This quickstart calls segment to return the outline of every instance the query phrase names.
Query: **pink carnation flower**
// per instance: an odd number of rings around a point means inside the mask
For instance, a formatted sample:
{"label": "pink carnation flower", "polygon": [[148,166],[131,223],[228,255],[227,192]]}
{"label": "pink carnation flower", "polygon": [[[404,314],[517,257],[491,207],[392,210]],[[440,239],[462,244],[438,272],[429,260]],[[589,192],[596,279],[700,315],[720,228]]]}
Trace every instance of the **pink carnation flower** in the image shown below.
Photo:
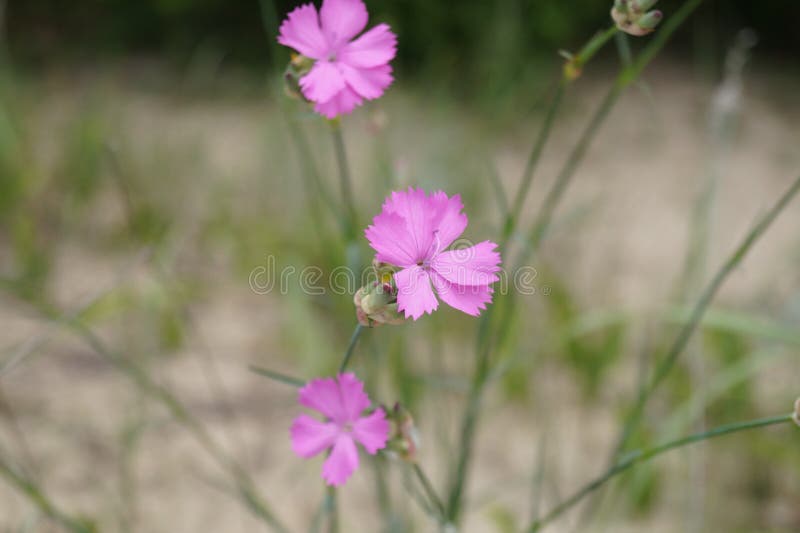
{"label": "pink carnation flower", "polygon": [[335,378],[314,379],[299,390],[299,404],[322,413],[326,420],[320,421],[308,415],[301,415],[295,419],[290,429],[292,448],[299,457],[310,458],[330,448],[330,452],[324,463],[322,476],[328,485],[342,486],[358,467],[359,460],[356,442],[360,443],[370,455],[385,447],[391,429],[383,410],[379,408],[364,417],[362,413],[371,405],[362,383],[351,373],[344,373]]}
{"label": "pink carnation flower", "polygon": [[388,63],[395,57],[397,38],[388,25],[381,23],[354,40],[367,24],[368,13],[362,0],[323,0],[319,15],[313,4],[305,4],[292,11],[280,26],[279,43],[294,49],[304,56],[317,60],[310,71],[298,81],[305,97],[316,104],[315,110],[329,119],[352,112],[354,108],[362,104],[364,99],[371,100],[380,97],[393,80],[391,67]]}
{"label": "pink carnation flower", "polygon": [[447,304],[470,315],[477,316],[487,303],[491,302],[493,290],[491,284],[498,280],[501,258],[494,250],[497,245],[488,240],[470,247],[445,251],[464,230],[468,222],[466,215],[461,213],[463,207],[459,194],[450,198],[440,191],[428,196],[423,189],[410,189],[406,192],[393,192],[383,205],[381,213],[373,219],[373,224],[366,229],[366,236],[378,260],[402,268],[393,275],[398,292],[397,301],[399,310],[415,320],[425,313],[430,313],[439,306],[435,292]]}

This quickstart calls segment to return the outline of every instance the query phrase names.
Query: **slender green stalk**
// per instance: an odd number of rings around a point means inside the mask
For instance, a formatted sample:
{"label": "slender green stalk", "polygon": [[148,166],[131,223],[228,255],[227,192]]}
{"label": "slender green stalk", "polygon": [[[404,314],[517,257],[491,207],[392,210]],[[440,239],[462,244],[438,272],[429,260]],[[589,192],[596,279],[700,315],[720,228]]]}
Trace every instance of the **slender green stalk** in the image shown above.
{"label": "slender green stalk", "polygon": [[350,341],[343,358],[339,368],[339,374],[345,371],[354,352],[355,347],[363,331],[364,327],[359,323],[355,328],[351,337]]}
{"label": "slender green stalk", "polygon": [[582,161],[588,149],[605,120],[616,103],[624,87],[616,82],[608,92],[583,132],[578,142],[571,152],[555,181],[546,196],[541,209],[528,235],[526,246],[520,254],[518,264],[524,264],[532,253],[536,251],[548,230],[554,214],[574,176],[576,170]]}
{"label": "slender green stalk", "polygon": [[539,133],[528,157],[521,181],[514,199],[513,206],[505,221],[500,248],[501,252],[506,248],[507,243],[514,231],[519,219],[533,180],[534,172],[550,134],[566,88],[567,83],[563,78],[558,84]]}
{"label": "slender green stalk", "polygon": [[608,43],[610,39],[616,35],[619,31],[615,24],[605,30],[597,34],[588,42],[584,45],[578,53],[573,56],[570,60],[573,64],[579,68],[582,68],[604,45]]}
{"label": "slender green stalk", "polygon": [[719,289],[729,275],[741,262],[755,243],[800,190],[800,178],[799,176],[768,212],[762,215],[745,238],[721,267],[705,289],[694,307],[689,319],[678,333],[666,356],[660,363],[647,387],[641,390],[634,407],[627,417],[623,429],[622,434],[616,447],[614,456],[617,457],[622,452],[641,421],[645,406],[649,398],[662,382],[672,369],[700,323],[708,307]]}
{"label": "slender green stalk", "polygon": [[651,459],[668,451],[687,445],[736,432],[754,429],[784,423],[793,422],[792,415],[790,414],[724,425],[710,430],[690,435],[642,450],[638,450],[627,455],[603,474],[587,484],[547,513],[539,520],[533,522],[525,529],[525,533],[533,533],[538,531],[578,503],[584,498],[601,487],[607,482],[637,464]]}
{"label": "slender green stalk", "polygon": [[346,240],[349,241],[353,240],[358,223],[352,187],[352,183],[342,131],[341,122],[335,119],[331,124],[332,135],[339,173],[341,195],[347,222]]}
{"label": "slender green stalk", "polygon": [[281,522],[259,493],[253,480],[245,470],[218,445],[201,422],[169,391],[152,380],[148,374],[131,360],[107,348],[102,340],[87,326],[77,318],[64,324],[84,340],[97,354],[105,358],[127,376],[150,397],[156,399],[166,407],[175,419],[187,429],[212,458],[216,461],[220,468],[231,476],[244,503],[249,510],[278,533],[288,533],[288,529]]}
{"label": "slender green stalk", "polygon": [[412,467],[417,478],[422,486],[426,496],[430,503],[432,508],[436,510],[442,521],[445,521],[446,513],[444,505],[442,501],[437,494],[431,482],[418,463],[414,462]]}
{"label": "slender green stalk", "polygon": [[6,478],[10,485],[14,487],[27,497],[30,502],[38,508],[41,513],[60,525],[65,529],[74,533],[94,533],[97,529],[89,522],[84,520],[73,518],[57,507],[34,482],[16,471],[8,464],[4,461],[2,455],[0,455],[0,476]]}
{"label": "slender green stalk", "polygon": [[[550,135],[554,121],[563,99],[566,87],[577,78],[569,75],[565,67],[561,76],[539,133],[529,155],[514,201],[513,207],[505,222],[500,248],[503,252],[517,224],[531,185],[535,169]],[[579,71],[618,31],[615,25],[595,35],[579,52],[568,59],[568,66]]]}
{"label": "slender green stalk", "polygon": [[327,533],[339,533],[339,519],[337,495],[335,487],[329,486],[326,489],[326,511],[328,518],[328,526]]}
{"label": "slender green stalk", "polygon": [[[524,264],[540,244],[549,227],[553,215],[576,171],[594,138],[625,88],[636,79],[666,43],[670,36],[700,4],[703,0],[687,0],[676,13],[672,15],[633,63],[623,68],[584,131],[577,144],[568,157],[556,180],[546,196],[542,210],[528,233],[528,246],[521,250],[519,264]],[[489,309],[479,328],[475,372],[467,406],[462,421],[460,448],[447,505],[448,518],[456,524],[460,517],[463,493],[470,464],[474,437],[483,393],[489,369],[490,353],[494,339],[502,339],[508,330],[515,302],[512,295],[502,319],[496,320],[499,330],[493,334],[489,325],[494,313]],[[603,44],[609,40],[616,32],[610,28],[595,42]],[[593,43],[585,53],[590,58],[600,48]]]}
{"label": "slender green stalk", "polygon": [[249,370],[254,373],[293,387],[301,387],[305,385],[305,381],[301,379],[274,371],[261,367],[250,365]]}

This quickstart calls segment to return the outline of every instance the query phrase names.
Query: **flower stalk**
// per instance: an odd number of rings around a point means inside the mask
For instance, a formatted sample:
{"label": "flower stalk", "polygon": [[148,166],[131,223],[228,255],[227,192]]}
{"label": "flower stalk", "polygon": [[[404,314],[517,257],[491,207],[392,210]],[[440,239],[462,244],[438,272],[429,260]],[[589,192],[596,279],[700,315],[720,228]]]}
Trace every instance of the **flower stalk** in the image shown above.
{"label": "flower stalk", "polygon": [[540,519],[531,523],[525,530],[526,533],[536,533],[570,509],[590,494],[603,486],[612,479],[636,465],[647,461],[674,449],[698,442],[737,432],[761,428],[793,421],[793,415],[789,414],[724,425],[710,430],[694,434],[677,439],[643,450],[637,450],[628,454],[600,476],[587,484],[561,503],[557,505]]}

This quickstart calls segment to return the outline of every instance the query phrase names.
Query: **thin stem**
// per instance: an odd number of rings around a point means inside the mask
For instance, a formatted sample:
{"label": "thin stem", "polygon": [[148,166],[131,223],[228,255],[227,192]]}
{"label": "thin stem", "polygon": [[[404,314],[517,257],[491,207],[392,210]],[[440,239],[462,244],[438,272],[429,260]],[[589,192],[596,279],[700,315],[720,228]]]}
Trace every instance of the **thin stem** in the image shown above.
{"label": "thin stem", "polygon": [[540,212],[529,232],[525,248],[520,254],[519,264],[525,263],[530,255],[537,250],[549,227],[553,216],[577,169],[600,128],[618,100],[623,88],[620,84],[615,83],[606,95],[585,129],[580,139],[571,152],[554,183],[547,193]]}
{"label": "thin stem", "polygon": [[[91,329],[78,319],[71,319],[64,324],[78,335],[99,355],[105,358],[126,375],[149,396],[157,400],[165,406],[176,420],[183,425],[218,464],[220,468],[231,476],[246,507],[275,531],[281,533],[287,533],[288,529],[282,523],[260,495],[253,480],[247,472],[219,446],[201,422],[189,412],[187,408],[170,391],[153,381],[145,371],[129,359],[107,348],[104,343]],[[53,314],[45,310],[46,315]]]}
{"label": "thin stem", "polygon": [[339,519],[337,495],[335,487],[329,486],[326,489],[326,511],[328,518],[328,526],[327,533],[339,533]]}
{"label": "thin stem", "polygon": [[651,459],[668,451],[687,445],[732,433],[784,423],[792,422],[792,415],[782,415],[725,425],[706,431],[690,435],[649,448],[632,452],[597,478],[587,484],[561,503],[557,505],[542,518],[532,523],[525,529],[525,533],[533,533],[538,531],[578,503],[585,497],[601,487],[607,482],[637,464]]}
{"label": "thin stem", "polygon": [[249,370],[254,373],[293,387],[301,387],[305,385],[305,381],[301,379],[264,368],[253,365],[249,365]]}
{"label": "thin stem", "polygon": [[[552,99],[540,131],[529,155],[517,193],[515,197],[513,207],[505,222],[500,251],[504,250],[517,224],[531,185],[535,169],[550,135],[555,118],[562,102],[567,85],[576,79],[565,72],[563,72]],[[617,26],[612,26],[606,30],[597,34],[573,56],[568,61],[572,68],[581,69],[618,31]]]}
{"label": "thin stem", "polygon": [[0,476],[4,477],[13,486],[23,494],[46,516],[68,530],[74,533],[92,533],[94,529],[90,522],[71,517],[57,507],[43,492],[34,482],[15,471],[10,465],[4,462],[2,456],[0,456]]}
{"label": "thin stem", "polygon": [[611,26],[611,27],[595,35],[571,60],[577,66],[581,68],[619,31],[615,24]]}
{"label": "thin stem", "polygon": [[437,494],[431,482],[419,465],[416,461],[413,465],[413,469],[424,490],[426,496],[443,521],[445,520],[446,514],[444,504]]}
{"label": "thin stem", "polygon": [[349,363],[354,351],[356,345],[359,339],[364,328],[361,324],[357,324],[355,328],[351,337],[350,341],[343,358],[339,368],[339,373],[343,373],[346,369]]}
{"label": "thin stem", "polygon": [[681,329],[667,354],[657,367],[653,376],[647,387],[643,388],[638,396],[636,404],[626,419],[622,434],[616,447],[614,457],[619,456],[637,428],[642,419],[644,408],[649,398],[672,369],[701,321],[703,316],[717,292],[728,276],[741,262],[755,243],[800,190],[800,178],[799,176],[767,213],[760,218],[745,238],[721,267],[705,289],[694,307],[689,319]]}
{"label": "thin stem", "polygon": [[[687,0],[658,32],[656,36],[631,65],[625,67],[620,73],[573,150],[546,197],[542,210],[529,231],[529,245],[521,252],[519,264],[524,264],[532,251],[537,249],[550,225],[550,221],[556,208],[597,132],[625,88],[634,81],[665,44],[668,39],[686,18],[698,7],[702,0]],[[459,455],[448,501],[448,518],[456,524],[460,516],[462,497],[470,463],[473,443],[482,396],[488,373],[491,348],[494,339],[502,339],[508,330],[514,299],[509,298],[508,312],[498,322],[500,331],[493,335],[488,324],[493,314],[490,309],[481,321],[476,352],[476,367],[468,404],[463,417]],[[610,28],[595,41],[603,45],[616,32]],[[593,44],[578,54],[590,58],[600,47]]]}
{"label": "thin stem", "polygon": [[341,123],[337,120],[333,120],[331,126],[334,146],[339,172],[341,195],[347,222],[347,226],[346,240],[349,241],[353,239],[355,230],[358,226],[351,181],[351,176],[342,132]]}
{"label": "thin stem", "polygon": [[551,132],[554,121],[563,98],[567,83],[563,79],[558,84],[539,133],[529,155],[518,190],[515,196],[513,206],[506,219],[500,249],[504,250],[510,237],[513,234],[532,183],[535,169]]}

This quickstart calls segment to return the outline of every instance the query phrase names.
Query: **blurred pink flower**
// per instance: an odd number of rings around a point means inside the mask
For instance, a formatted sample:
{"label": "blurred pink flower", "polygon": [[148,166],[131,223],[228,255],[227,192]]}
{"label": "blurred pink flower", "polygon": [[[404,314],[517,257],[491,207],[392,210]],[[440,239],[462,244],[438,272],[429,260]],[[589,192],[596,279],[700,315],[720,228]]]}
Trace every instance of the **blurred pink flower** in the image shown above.
{"label": "blurred pink flower", "polygon": [[314,379],[299,390],[299,403],[324,415],[326,421],[320,421],[308,415],[301,415],[294,420],[290,430],[293,451],[300,457],[310,458],[329,448],[330,452],[324,463],[322,476],[328,485],[339,486],[343,485],[360,464],[356,442],[361,444],[369,454],[373,455],[385,446],[389,436],[390,426],[381,407],[366,416],[360,416],[370,405],[370,400],[365,392],[363,383],[357,379],[353,373],[344,373],[335,378]]}
{"label": "blurred pink flower", "polygon": [[362,0],[324,0],[318,14],[313,4],[305,4],[290,12],[281,25],[278,42],[294,49],[302,55],[316,60],[310,71],[298,81],[304,96],[315,104],[315,110],[329,119],[352,112],[354,108],[362,104],[364,99],[371,100],[380,97],[393,80],[390,62],[395,57],[397,40],[396,36],[387,24],[380,24],[354,39],[366,26],[368,18],[367,10]]}
{"label": "blurred pink flower", "polygon": [[440,190],[428,196],[423,189],[410,189],[405,192],[393,192],[383,205],[382,212],[373,219],[373,224],[367,228],[365,234],[378,260],[402,268],[393,275],[397,290],[398,310],[415,320],[425,313],[430,313],[439,306],[435,293],[447,304],[470,315],[477,316],[487,303],[491,302],[493,290],[491,284],[498,280],[501,258],[494,250],[497,245],[490,241],[483,241],[473,246],[445,251],[466,228],[468,219],[461,211],[463,207],[459,194],[450,198]]}

